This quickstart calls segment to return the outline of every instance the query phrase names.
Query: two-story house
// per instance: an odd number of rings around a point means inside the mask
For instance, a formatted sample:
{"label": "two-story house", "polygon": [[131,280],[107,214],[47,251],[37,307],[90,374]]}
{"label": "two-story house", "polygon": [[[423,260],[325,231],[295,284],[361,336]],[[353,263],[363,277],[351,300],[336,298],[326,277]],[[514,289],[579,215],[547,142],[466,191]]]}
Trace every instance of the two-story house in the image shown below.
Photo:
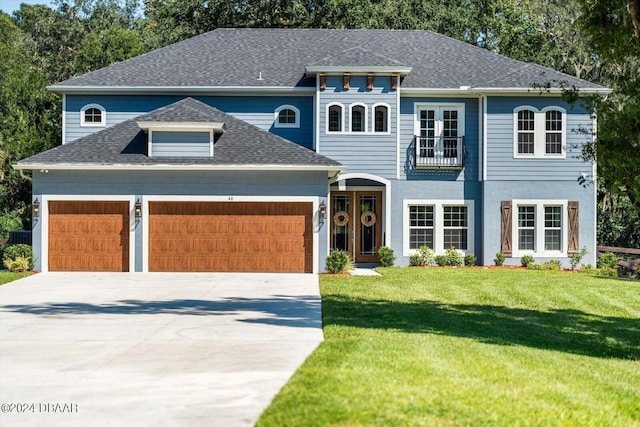
{"label": "two-story house", "polygon": [[608,93],[606,88],[533,64],[519,62],[429,31],[278,29],[219,29],[51,86],[63,99],[62,145],[19,162],[16,168],[32,172],[34,216],[33,239],[37,270],[196,271],[323,271],[325,258],[333,248],[348,251],[358,263],[376,262],[380,245],[392,247],[401,266],[417,248],[426,244],[440,254],[451,247],[476,254],[481,264],[490,265],[497,252],[504,252],[508,263],[519,264],[520,256],[531,253],[540,262],[554,257],[567,265],[570,254],[586,246],[590,254],[583,261],[594,263],[596,206],[595,185],[583,186],[581,181],[594,179],[594,165],[581,159],[581,148],[588,140],[595,119],[582,103],[569,104],[562,99],[562,87],[576,87],[581,94]]}

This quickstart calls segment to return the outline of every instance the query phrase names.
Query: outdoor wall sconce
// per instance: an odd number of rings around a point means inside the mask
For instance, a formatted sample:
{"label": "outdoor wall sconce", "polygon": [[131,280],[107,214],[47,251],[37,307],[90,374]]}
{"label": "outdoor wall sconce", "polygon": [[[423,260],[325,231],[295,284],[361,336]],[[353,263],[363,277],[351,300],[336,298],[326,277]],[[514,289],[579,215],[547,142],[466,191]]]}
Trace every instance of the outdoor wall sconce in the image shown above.
{"label": "outdoor wall sconce", "polygon": [[32,206],[32,213],[34,218],[38,218],[39,217],[40,207],[40,203],[38,200],[38,198],[37,198],[33,201]]}
{"label": "outdoor wall sconce", "polygon": [[134,210],[135,216],[136,218],[140,218],[142,214],[142,205],[140,201],[140,199],[137,199],[134,206]]}
{"label": "outdoor wall sconce", "polygon": [[323,220],[326,218],[327,210],[327,206],[325,201],[323,200],[319,206],[319,213],[320,219],[324,219]]}

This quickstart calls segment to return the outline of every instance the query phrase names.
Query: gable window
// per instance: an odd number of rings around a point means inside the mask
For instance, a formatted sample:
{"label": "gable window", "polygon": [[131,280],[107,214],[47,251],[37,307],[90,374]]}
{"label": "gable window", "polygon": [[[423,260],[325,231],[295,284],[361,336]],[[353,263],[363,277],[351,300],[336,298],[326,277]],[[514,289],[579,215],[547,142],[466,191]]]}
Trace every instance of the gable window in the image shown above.
{"label": "gable window", "polygon": [[535,158],[539,157],[554,158],[564,158],[565,154],[565,137],[564,110],[559,107],[548,107],[541,110],[528,106],[524,106],[514,109],[514,158]]}
{"label": "gable window", "polygon": [[327,131],[332,132],[343,132],[343,106],[339,104],[333,104],[328,106],[328,110]]}
{"label": "gable window", "polygon": [[366,132],[366,109],[364,105],[356,104],[351,106],[350,116],[351,122],[351,132]]}
{"label": "gable window", "polygon": [[300,126],[299,119],[300,121],[300,113],[299,109],[291,105],[282,105],[275,110],[275,118],[274,127],[279,128],[299,128]]}
{"label": "gable window", "polygon": [[83,107],[80,111],[80,126],[106,126],[106,110],[101,106],[97,104],[88,104]]}
{"label": "gable window", "polygon": [[388,106],[384,105],[377,105],[373,107],[374,113],[374,132],[389,132],[388,117],[389,117],[388,112]]}
{"label": "gable window", "polygon": [[560,200],[524,201],[513,200],[514,234],[515,247],[514,256],[521,256],[525,254],[531,254],[541,256],[558,256],[567,254],[567,244],[566,237],[569,230],[566,226],[568,222],[568,202]]}
{"label": "gable window", "polygon": [[473,215],[474,202],[470,200],[404,200],[403,237],[403,256],[409,256],[422,246],[427,246],[438,254],[442,254],[452,246],[461,251],[471,250],[474,246],[473,235],[474,220]]}

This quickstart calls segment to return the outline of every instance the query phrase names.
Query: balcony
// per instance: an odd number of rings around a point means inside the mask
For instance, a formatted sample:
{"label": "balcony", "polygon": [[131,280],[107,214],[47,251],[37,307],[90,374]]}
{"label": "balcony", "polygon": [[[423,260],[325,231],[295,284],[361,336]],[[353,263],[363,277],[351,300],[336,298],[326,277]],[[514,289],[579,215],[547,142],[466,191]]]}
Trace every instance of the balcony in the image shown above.
{"label": "balcony", "polygon": [[441,170],[463,170],[466,156],[465,140],[464,136],[458,137],[423,137],[415,136],[413,146],[413,164],[415,169],[420,170],[438,169]]}

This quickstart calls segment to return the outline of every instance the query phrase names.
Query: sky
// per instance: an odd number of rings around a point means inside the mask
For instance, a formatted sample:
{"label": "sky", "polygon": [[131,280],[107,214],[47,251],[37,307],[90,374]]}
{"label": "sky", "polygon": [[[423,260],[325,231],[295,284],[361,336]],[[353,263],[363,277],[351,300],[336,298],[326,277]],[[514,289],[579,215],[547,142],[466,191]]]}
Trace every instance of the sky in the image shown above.
{"label": "sky", "polygon": [[32,4],[43,4],[47,6],[52,7],[52,0],[0,0],[0,10],[11,15],[14,11],[19,9],[21,3]]}

